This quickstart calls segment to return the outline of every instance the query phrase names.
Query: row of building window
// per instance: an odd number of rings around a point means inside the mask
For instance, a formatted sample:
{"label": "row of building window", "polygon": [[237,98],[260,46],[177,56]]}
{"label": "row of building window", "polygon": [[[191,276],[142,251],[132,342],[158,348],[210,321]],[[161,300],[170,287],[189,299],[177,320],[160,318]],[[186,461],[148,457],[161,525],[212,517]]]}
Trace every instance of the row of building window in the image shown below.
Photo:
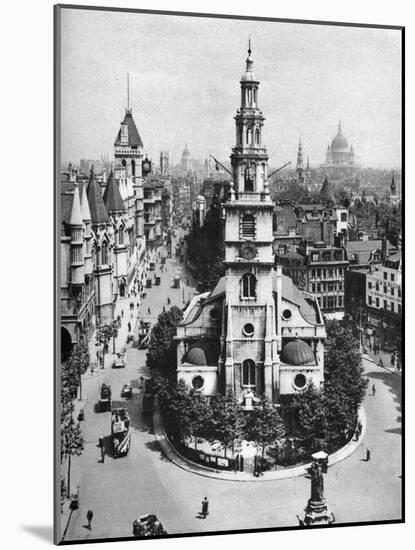
{"label": "row of building window", "polygon": [[311,292],[334,292],[338,291],[342,292],[344,289],[343,282],[334,282],[332,283],[312,283],[311,286]]}
{"label": "row of building window", "polygon": [[323,310],[332,309],[342,308],[344,305],[344,299],[342,295],[338,296],[318,296],[317,298],[319,305]]}
{"label": "row of building window", "polygon": [[[325,252],[321,253],[321,255],[318,253],[314,253],[314,251],[311,255],[311,261],[313,262],[326,261],[333,261],[331,252]],[[343,259],[343,253],[340,251],[336,251],[333,255],[334,261],[342,261]]]}
{"label": "row of building window", "polygon": [[[396,274],[392,273],[391,272],[390,277],[391,282],[394,282],[395,280],[395,275]],[[383,276],[384,280],[388,280],[388,274],[385,270],[383,273]]]}
{"label": "row of building window", "polygon": [[[385,283],[383,286],[383,293],[387,295],[389,290],[391,296],[395,296],[395,287],[391,286],[392,287],[388,287]],[[368,288],[369,290],[373,290],[373,288],[377,291],[379,292],[381,288],[380,282],[376,282],[374,286],[370,280],[368,283]],[[401,288],[397,288],[397,294],[398,298],[401,298]]]}
{"label": "row of building window", "polygon": [[330,269],[322,268],[313,268],[311,271],[311,279],[329,279],[336,278],[334,279],[343,278],[344,276],[344,269],[342,268],[328,268]]}
{"label": "row of building window", "polygon": [[[383,300],[383,307],[382,309],[386,310],[390,310],[392,312],[396,312],[400,314],[401,314],[402,310],[402,308],[401,304],[397,304],[397,309],[395,304],[392,300],[390,303],[390,307],[388,307],[388,302],[387,300]],[[368,305],[370,306],[374,306],[377,308],[381,308],[380,302],[380,299],[376,297],[374,300],[372,296],[368,296]]]}

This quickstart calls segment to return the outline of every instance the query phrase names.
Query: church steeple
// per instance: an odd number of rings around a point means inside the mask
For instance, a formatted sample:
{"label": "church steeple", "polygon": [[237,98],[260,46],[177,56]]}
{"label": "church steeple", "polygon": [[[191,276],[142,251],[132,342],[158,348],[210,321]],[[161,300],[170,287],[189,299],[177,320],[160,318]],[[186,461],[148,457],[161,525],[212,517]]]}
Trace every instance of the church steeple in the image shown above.
{"label": "church steeple", "polygon": [[249,39],[248,54],[246,61],[246,71],[242,74],[240,82],[241,88],[241,103],[235,117],[236,137],[236,144],[232,151],[231,160],[233,172],[233,187],[237,197],[239,193],[263,193],[268,194],[266,171],[268,158],[265,147],[262,141],[262,128],[265,119],[258,106],[258,94],[259,82],[254,75],[251,44]]}
{"label": "church steeple", "polygon": [[296,171],[298,175],[298,179],[300,182],[304,182],[304,162],[302,144],[301,140],[301,136],[300,136],[297,155],[297,160]]}

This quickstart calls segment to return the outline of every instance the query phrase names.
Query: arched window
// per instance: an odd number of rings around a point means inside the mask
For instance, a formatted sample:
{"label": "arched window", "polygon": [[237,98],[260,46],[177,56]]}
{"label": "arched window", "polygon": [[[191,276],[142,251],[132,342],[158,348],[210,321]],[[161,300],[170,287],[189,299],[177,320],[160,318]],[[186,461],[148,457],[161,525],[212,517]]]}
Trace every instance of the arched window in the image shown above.
{"label": "arched window", "polygon": [[259,129],[256,129],[255,134],[255,142],[258,146],[260,142],[260,134]]}
{"label": "arched window", "polygon": [[101,249],[101,264],[103,265],[107,265],[108,263],[108,244],[105,240],[102,244]]}
{"label": "arched window", "polygon": [[[242,238],[247,239],[254,239],[255,237],[255,219],[253,215],[251,214],[245,214],[242,219]],[[246,187],[245,188],[247,191]]]}
{"label": "arched window", "polygon": [[123,245],[124,243],[124,230],[123,226],[120,226],[119,229],[118,235],[118,239],[119,245]]}
{"label": "arched window", "polygon": [[242,297],[245,298],[255,298],[256,296],[256,279],[254,275],[250,273],[247,273],[243,275],[242,280]]}
{"label": "arched window", "polygon": [[134,158],[133,160],[132,158],[131,163],[132,176],[135,176],[136,172],[136,164]]}
{"label": "arched window", "polygon": [[255,364],[253,360],[248,359],[248,360],[243,361],[242,366],[242,385],[245,386],[255,386],[256,384],[255,368]]}
{"label": "arched window", "polygon": [[255,105],[257,101],[257,90],[255,87],[253,90],[253,98]]}
{"label": "arched window", "polygon": [[239,133],[239,144],[242,145],[243,143],[243,130],[244,129],[240,128]]}
{"label": "arched window", "polygon": [[248,127],[246,133],[246,137],[247,145],[252,145],[252,128]]}

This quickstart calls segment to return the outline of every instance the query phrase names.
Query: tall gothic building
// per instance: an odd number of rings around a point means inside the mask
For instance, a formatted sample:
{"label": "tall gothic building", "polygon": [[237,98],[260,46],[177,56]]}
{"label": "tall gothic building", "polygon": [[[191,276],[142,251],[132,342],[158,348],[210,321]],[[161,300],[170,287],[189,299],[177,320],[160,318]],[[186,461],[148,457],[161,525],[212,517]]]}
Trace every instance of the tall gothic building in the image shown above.
{"label": "tall gothic building", "polygon": [[278,402],[280,396],[301,391],[310,381],[318,388],[323,382],[323,373],[325,328],[317,301],[308,294],[298,291],[290,278],[282,276],[280,268],[274,271],[273,238],[273,203],[270,196],[267,177],[268,155],[263,140],[264,116],[259,107],[259,83],[253,71],[253,62],[249,48],[245,71],[240,79],[241,93],[240,106],[235,117],[236,143],[231,153],[232,176],[227,199],[224,204],[225,218],[225,260],[226,274],[212,291],[195,297],[184,313],[181,324],[177,328],[177,376],[207,396],[231,391],[244,406],[264,393],[272,402]]}

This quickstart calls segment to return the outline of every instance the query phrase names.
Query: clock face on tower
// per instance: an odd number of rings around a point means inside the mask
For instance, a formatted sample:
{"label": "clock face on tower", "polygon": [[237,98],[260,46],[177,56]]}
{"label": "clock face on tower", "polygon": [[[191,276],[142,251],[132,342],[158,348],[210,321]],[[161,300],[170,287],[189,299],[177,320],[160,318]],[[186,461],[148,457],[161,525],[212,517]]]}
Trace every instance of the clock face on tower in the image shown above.
{"label": "clock face on tower", "polygon": [[245,259],[246,260],[250,260],[254,259],[257,255],[257,249],[256,245],[252,242],[246,242],[241,245],[240,252],[241,257]]}

